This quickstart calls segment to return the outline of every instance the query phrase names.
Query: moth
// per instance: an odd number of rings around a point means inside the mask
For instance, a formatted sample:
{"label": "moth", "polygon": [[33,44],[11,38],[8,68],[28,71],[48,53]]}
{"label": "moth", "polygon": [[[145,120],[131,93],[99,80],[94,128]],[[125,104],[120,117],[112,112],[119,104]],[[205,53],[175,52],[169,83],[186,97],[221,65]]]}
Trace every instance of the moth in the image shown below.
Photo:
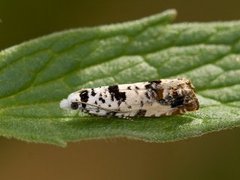
{"label": "moth", "polygon": [[177,79],[163,79],[154,81],[133,83],[131,84],[123,84],[117,85],[105,86],[94,88],[88,88],[79,90],[70,94],[67,99],[63,99],[60,103],[60,108],[65,109],[80,110],[80,111],[88,113],[92,115],[103,116],[130,117],[152,117],[169,116],[173,115],[182,114],[188,111],[194,111],[199,109],[199,102],[196,96],[194,87],[190,81],[190,80],[179,78]]}

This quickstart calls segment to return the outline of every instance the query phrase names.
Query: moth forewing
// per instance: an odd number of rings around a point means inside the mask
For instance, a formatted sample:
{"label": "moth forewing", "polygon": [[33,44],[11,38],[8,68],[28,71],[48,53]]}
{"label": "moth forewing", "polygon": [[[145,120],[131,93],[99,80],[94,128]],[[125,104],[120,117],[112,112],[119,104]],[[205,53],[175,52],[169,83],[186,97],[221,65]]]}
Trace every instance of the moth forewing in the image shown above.
{"label": "moth forewing", "polygon": [[199,105],[197,97],[196,97],[194,88],[190,81],[186,79],[163,79],[161,80],[128,84],[124,84],[83,89],[75,92],[69,95],[67,99],[61,100],[60,107],[64,109],[77,109],[84,112],[95,115],[104,116],[131,117],[140,116],[149,117],[170,116],[168,115],[182,114],[188,111],[193,111],[198,109]]}

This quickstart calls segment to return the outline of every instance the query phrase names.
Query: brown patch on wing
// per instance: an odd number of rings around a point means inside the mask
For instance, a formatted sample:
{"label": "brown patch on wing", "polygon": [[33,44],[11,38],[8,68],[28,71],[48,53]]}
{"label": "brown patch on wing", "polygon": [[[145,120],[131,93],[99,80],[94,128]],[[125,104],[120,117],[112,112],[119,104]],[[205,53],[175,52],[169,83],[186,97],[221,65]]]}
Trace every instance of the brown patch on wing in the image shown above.
{"label": "brown patch on wing", "polygon": [[185,113],[184,112],[182,108],[176,108],[176,110],[175,108],[173,112],[172,110],[172,113],[169,115],[177,115]]}
{"label": "brown patch on wing", "polygon": [[155,91],[157,96],[156,95],[156,100],[160,100],[163,99],[163,94],[164,90],[163,89],[159,89]]}

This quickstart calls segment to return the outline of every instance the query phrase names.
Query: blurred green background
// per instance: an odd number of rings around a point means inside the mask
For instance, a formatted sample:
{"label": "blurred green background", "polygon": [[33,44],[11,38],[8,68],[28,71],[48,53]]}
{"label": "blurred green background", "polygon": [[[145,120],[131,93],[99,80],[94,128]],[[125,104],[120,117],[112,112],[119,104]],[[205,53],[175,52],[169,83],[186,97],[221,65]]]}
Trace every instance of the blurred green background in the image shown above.
{"label": "blurred green background", "polygon": [[[240,128],[219,132],[183,141],[162,144],[148,143],[124,139],[96,140],[71,143],[65,149],[49,145],[27,143],[15,140],[8,140],[4,138],[0,138],[0,180],[7,180],[13,179],[24,180],[28,180],[33,179],[37,180],[48,179],[68,180],[79,179],[89,180],[96,179],[104,180],[113,179],[117,180],[124,179],[152,180],[159,179],[170,180],[174,179],[183,180],[192,179],[196,180],[201,179],[240,179],[240,144],[238,141],[240,138]],[[141,18],[171,8],[177,9],[179,14],[175,22],[181,22],[185,21],[190,22],[197,21],[204,22],[208,21],[231,20],[236,20],[240,19],[240,0],[235,0],[222,1],[216,0],[207,0],[197,1],[185,0],[181,1],[177,0],[171,0],[167,1],[159,0],[133,0],[129,1],[101,0],[84,1],[62,0],[46,0],[38,1],[24,0],[20,1],[8,0],[0,0],[0,50],[22,42],[31,39],[47,34],[72,28],[91,26],[127,21]]]}

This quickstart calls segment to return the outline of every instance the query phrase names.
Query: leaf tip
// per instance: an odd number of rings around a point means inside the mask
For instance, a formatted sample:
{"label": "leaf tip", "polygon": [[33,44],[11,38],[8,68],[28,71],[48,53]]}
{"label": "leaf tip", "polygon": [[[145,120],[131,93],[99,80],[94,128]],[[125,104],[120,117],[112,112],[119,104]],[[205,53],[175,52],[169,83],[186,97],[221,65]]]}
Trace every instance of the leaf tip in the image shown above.
{"label": "leaf tip", "polygon": [[177,15],[177,10],[175,9],[170,9],[163,11],[161,14],[162,17],[165,17],[170,21],[176,20],[175,19]]}

